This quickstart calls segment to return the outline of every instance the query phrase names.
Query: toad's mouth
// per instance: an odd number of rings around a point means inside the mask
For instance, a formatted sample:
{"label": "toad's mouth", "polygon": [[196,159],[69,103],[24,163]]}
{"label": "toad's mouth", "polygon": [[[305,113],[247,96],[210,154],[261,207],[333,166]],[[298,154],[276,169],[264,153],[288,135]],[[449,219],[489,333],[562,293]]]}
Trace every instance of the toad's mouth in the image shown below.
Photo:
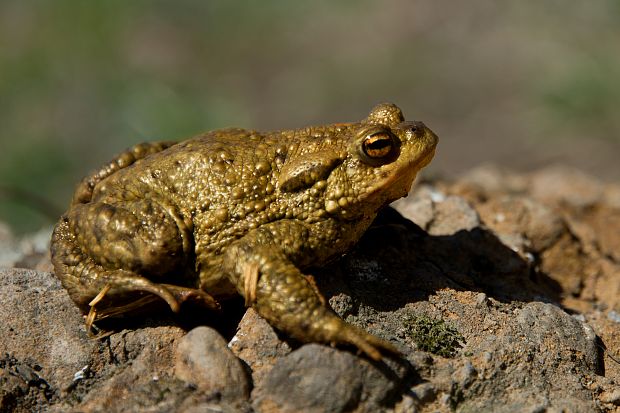
{"label": "toad's mouth", "polygon": [[432,146],[419,157],[408,162],[406,166],[401,169],[404,171],[414,170],[417,172],[424,168],[431,162],[434,157],[436,149],[436,146]]}
{"label": "toad's mouth", "polygon": [[429,164],[432,160],[434,158],[436,146],[432,146],[420,156],[411,160],[405,165],[401,167],[386,180],[385,185],[391,186],[396,185],[404,181],[410,180],[409,186],[412,184],[418,172]]}
{"label": "toad's mouth", "polygon": [[429,164],[432,160],[435,154],[436,145],[430,145],[428,149],[419,156],[411,160],[394,171],[372,190],[368,194],[368,198],[372,198],[376,195],[383,194],[384,206],[399,198],[407,196],[419,171]]}

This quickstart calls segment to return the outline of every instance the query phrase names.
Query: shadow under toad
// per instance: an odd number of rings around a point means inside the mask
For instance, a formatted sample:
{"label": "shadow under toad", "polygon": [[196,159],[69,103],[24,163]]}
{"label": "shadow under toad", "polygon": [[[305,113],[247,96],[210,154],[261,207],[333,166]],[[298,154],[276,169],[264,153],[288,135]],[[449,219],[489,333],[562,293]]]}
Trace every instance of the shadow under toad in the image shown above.
{"label": "shadow under toad", "polygon": [[378,311],[392,311],[411,303],[425,300],[431,295],[442,289],[448,288],[460,291],[471,291],[480,292],[501,302],[526,301],[559,302],[561,290],[559,283],[537,270],[537,256],[527,261],[499,240],[492,232],[480,227],[468,231],[462,230],[448,236],[432,236],[392,208],[385,208],[351,253],[326,267],[312,271],[322,293],[327,297],[343,293]]}

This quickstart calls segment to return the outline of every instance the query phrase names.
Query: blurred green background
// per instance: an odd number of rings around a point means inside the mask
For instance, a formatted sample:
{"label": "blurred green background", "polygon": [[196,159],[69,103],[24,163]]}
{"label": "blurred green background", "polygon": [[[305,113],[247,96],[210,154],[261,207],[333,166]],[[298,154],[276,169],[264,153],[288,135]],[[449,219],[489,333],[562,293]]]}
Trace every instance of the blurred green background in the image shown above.
{"label": "blurred green background", "polygon": [[620,0],[536,0],[504,2],[489,0],[450,1],[438,0],[346,1],[292,1],[116,0],[94,1],[72,0],[0,0],[0,221],[8,222],[18,233],[35,230],[52,222],[27,204],[23,195],[7,196],[10,191],[21,190],[49,201],[63,211],[79,178],[125,148],[144,140],[184,138],[208,129],[236,126],[268,130],[361,119],[376,102],[393,101],[402,107],[407,117],[424,121],[442,137],[436,158],[427,173],[453,177],[480,163],[494,163],[526,171],[553,163],[568,163],[607,180],[620,180]]}

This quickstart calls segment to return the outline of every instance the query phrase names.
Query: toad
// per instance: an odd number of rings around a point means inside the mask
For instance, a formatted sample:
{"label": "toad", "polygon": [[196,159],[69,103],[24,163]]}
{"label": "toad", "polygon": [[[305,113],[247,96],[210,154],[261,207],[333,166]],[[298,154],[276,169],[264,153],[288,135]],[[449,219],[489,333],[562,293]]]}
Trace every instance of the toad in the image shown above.
{"label": "toad", "polygon": [[438,138],[421,122],[405,120],[400,109],[392,104],[380,104],[362,121],[264,133],[240,128],[211,131],[182,142],[163,142],[136,145],[81,181],[69,208],[57,224],[52,235],[51,254],[56,275],[86,317],[87,327],[104,318],[134,312],[162,299],[176,313],[184,301],[196,300],[208,308],[217,309],[220,301],[238,294],[275,328],[301,341],[352,345],[378,361],[384,352],[396,352],[394,345],[345,322],[328,307],[312,281],[303,271],[311,266],[319,266],[342,255],[356,243],[382,207],[407,194],[418,172],[432,160]]}

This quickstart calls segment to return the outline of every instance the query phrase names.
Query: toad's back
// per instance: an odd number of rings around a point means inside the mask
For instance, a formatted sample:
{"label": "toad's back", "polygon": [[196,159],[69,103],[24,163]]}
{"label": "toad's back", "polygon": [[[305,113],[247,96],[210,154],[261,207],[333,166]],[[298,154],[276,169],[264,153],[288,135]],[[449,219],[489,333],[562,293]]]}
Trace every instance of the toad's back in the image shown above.
{"label": "toad's back", "polygon": [[[182,229],[191,234],[191,238],[198,246],[196,254],[203,257],[217,255],[225,245],[264,224],[283,219],[299,220],[309,224],[328,218],[319,191],[282,190],[281,181],[289,185],[298,178],[300,167],[303,173],[308,166],[304,161],[296,165],[294,161],[310,154],[336,154],[345,150],[348,142],[339,137],[348,133],[354,124],[341,124],[333,126],[308,128],[264,134],[241,129],[230,129],[211,132],[177,144],[142,159],[127,167],[117,171],[98,184],[93,192],[92,201],[115,204],[142,199],[164,207]],[[319,159],[310,159],[312,167]],[[148,222],[158,217],[144,217]]]}

